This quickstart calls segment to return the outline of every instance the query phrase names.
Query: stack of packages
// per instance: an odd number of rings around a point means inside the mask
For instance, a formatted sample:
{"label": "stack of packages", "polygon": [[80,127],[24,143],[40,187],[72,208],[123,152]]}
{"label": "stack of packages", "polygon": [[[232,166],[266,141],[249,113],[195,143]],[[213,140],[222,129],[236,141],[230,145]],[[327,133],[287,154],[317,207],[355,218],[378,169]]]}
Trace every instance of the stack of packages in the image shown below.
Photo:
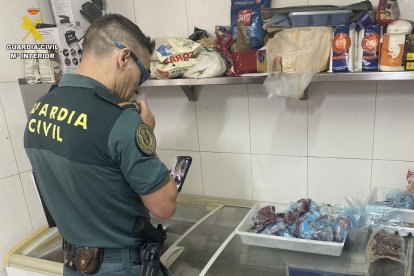
{"label": "stack of packages", "polygon": [[248,1],[232,0],[231,17],[231,26],[216,26],[215,31],[216,39],[209,38],[206,31],[195,28],[194,33],[187,39],[178,39],[166,38],[156,40],[156,52],[152,57],[152,64],[151,68],[152,76],[161,79],[182,77],[187,78],[202,78],[215,77],[224,75],[231,76],[238,76],[249,73],[266,73],[267,67],[265,50],[261,49],[264,44],[265,33],[261,16],[261,9],[270,7],[270,0],[250,0]]}
{"label": "stack of packages", "polygon": [[254,0],[246,1],[232,0],[231,7],[231,27],[216,26],[217,45],[221,52],[228,62],[229,68],[226,74],[229,76],[239,76],[243,74],[254,73],[263,73],[267,72],[266,53],[262,48],[264,44],[265,32],[263,28],[263,23],[261,15],[261,9],[270,7],[270,0]]}
{"label": "stack of packages", "polygon": [[151,73],[153,71],[153,77],[160,79],[167,79],[180,77],[189,78],[204,78],[220,76],[224,74],[226,67],[225,63],[221,56],[214,48],[210,40],[208,40],[206,32],[197,28],[194,34],[188,39],[163,39],[157,40],[157,46],[152,59]]}
{"label": "stack of packages", "polygon": [[366,11],[359,14],[356,19],[349,24],[339,25],[335,27],[330,64],[330,72],[335,72],[382,71],[395,71],[414,70],[414,36],[411,35],[413,28],[412,22],[405,20],[398,20],[400,14],[397,0],[381,0],[375,13],[372,11]]}

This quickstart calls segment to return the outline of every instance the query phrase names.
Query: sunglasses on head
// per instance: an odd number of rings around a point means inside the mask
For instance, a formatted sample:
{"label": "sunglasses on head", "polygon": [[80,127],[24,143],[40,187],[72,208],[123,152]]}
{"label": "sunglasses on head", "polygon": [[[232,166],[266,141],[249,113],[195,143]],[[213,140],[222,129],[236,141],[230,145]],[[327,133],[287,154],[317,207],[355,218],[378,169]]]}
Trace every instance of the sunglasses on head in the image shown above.
{"label": "sunglasses on head", "polygon": [[[150,76],[150,74],[149,70],[147,70],[139,59],[137,55],[131,50],[129,49],[130,50],[130,54],[133,59],[141,70],[141,77],[139,82],[139,86],[140,85],[146,81]],[[114,41],[115,46],[121,49],[127,48],[127,47],[118,41]]]}

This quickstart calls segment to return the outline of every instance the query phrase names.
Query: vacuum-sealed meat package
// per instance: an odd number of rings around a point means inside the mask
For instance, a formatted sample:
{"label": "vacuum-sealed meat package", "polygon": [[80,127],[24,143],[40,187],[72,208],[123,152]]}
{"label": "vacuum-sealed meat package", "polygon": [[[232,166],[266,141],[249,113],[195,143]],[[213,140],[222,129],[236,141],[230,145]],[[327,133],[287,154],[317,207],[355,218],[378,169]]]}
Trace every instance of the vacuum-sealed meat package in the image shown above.
{"label": "vacuum-sealed meat package", "polygon": [[404,240],[400,235],[381,230],[372,234],[368,242],[366,249],[366,254],[368,261],[372,262],[382,258],[386,258],[405,264],[407,260],[406,261],[406,256],[404,253]]}
{"label": "vacuum-sealed meat package", "polygon": [[276,220],[277,217],[275,213],[275,208],[274,206],[268,205],[258,210],[253,216],[251,221],[252,225],[250,231],[258,233],[259,232],[267,225],[272,222]]}
{"label": "vacuum-sealed meat package", "polygon": [[351,214],[354,212],[348,208],[323,204],[320,206],[314,201],[310,199],[301,199],[296,202],[291,204],[288,209],[276,213],[275,207],[271,205],[264,206],[255,212],[251,219],[251,226],[249,230],[251,232],[270,235],[281,236],[289,238],[295,238],[343,243],[352,225],[352,219],[345,214]]}

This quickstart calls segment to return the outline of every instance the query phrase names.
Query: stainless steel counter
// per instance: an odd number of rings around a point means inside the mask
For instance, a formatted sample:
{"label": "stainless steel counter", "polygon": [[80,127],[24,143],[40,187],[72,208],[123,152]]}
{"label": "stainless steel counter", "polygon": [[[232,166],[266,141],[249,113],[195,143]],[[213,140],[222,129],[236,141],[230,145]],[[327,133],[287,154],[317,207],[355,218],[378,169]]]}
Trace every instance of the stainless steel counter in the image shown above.
{"label": "stainless steel counter", "polygon": [[[169,266],[170,271],[175,275],[183,275],[187,276],[196,275],[221,275],[225,276],[230,275],[310,275],[314,276],[325,275],[335,276],[354,275],[388,275],[392,276],[407,275],[414,275],[411,270],[413,241],[412,237],[405,239],[407,254],[410,260],[406,266],[394,261],[382,260],[372,263],[366,262],[365,249],[370,234],[369,230],[353,230],[349,234],[342,253],[339,257],[314,254],[247,245],[243,244],[239,236],[234,234],[234,230],[250,209],[246,206],[239,207],[228,204],[219,205],[195,224],[173,243],[169,244],[170,248],[164,254],[163,259]],[[173,232],[176,227],[174,222],[170,221],[167,229]],[[173,260],[168,258],[167,254],[171,254]],[[186,207],[195,206],[198,204],[193,204]]]}
{"label": "stainless steel counter", "polygon": [[[403,265],[397,262],[384,259],[371,263],[367,263],[365,255],[365,248],[370,234],[369,230],[352,230],[348,236],[342,253],[339,257],[299,252],[247,245],[243,244],[239,236],[235,234],[235,230],[250,209],[252,202],[218,200],[204,197],[183,200],[181,195],[177,211],[172,219],[165,221],[153,220],[154,224],[162,222],[167,231],[167,239],[162,257],[163,262],[175,276],[207,275],[212,276],[276,275],[307,276],[381,275],[391,276],[414,275],[411,266],[413,258],[413,237],[405,238],[406,255],[408,260],[407,265]],[[63,256],[61,246],[61,238],[56,228],[49,229],[45,227],[20,243],[7,254],[4,260],[7,267],[19,273],[9,275],[62,275],[63,265]],[[29,271],[37,272],[42,274],[34,274]]]}

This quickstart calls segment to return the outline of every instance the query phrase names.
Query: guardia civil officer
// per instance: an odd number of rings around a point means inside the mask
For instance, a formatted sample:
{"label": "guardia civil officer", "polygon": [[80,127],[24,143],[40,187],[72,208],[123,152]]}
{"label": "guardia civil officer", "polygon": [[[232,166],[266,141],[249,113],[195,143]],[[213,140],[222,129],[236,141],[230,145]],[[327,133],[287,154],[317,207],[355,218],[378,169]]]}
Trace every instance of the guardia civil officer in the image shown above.
{"label": "guardia civil officer", "polygon": [[[26,152],[31,162],[40,193],[64,240],[65,259],[64,275],[140,275],[141,263],[138,248],[146,240],[133,232],[136,216],[142,216],[149,220],[149,213],[161,218],[169,218],[175,213],[177,192],[175,184],[165,166],[156,155],[156,141],[153,132],[156,120],[144,101],[137,101],[138,108],[128,100],[138,91],[139,87],[149,76],[150,55],[155,44],[131,21],[120,15],[113,14],[101,17],[88,28],[84,37],[82,61],[76,74],[64,74],[59,84],[37,102],[30,113],[24,136]],[[163,269],[158,269],[158,275],[169,274]]]}

